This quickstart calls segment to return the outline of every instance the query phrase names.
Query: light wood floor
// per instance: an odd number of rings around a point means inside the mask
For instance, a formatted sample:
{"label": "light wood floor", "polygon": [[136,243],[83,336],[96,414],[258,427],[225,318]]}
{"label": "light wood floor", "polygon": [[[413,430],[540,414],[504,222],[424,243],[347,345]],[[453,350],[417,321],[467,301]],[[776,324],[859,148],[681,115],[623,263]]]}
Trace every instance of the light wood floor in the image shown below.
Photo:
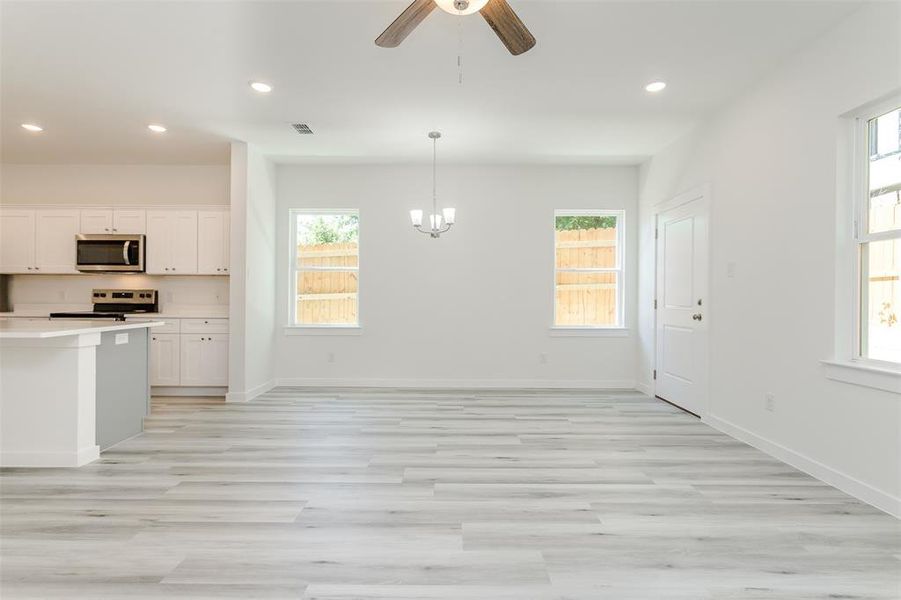
{"label": "light wood floor", "polygon": [[868,598],[901,599],[901,528],[896,520],[713,429],[666,404],[634,393],[491,393],[307,392],[282,388],[246,405],[215,401],[157,401],[145,433],[103,454],[100,462],[75,470],[5,469],[0,476],[2,507],[2,598],[213,598],[585,600]]}

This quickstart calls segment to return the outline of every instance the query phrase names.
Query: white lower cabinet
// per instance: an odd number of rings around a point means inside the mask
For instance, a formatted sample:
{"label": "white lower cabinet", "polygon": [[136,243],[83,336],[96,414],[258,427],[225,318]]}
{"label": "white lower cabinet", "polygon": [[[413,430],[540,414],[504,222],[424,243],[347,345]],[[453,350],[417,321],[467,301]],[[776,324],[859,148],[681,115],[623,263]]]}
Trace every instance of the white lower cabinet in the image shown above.
{"label": "white lower cabinet", "polygon": [[150,351],[150,380],[152,386],[180,386],[180,335],[169,333],[151,334]]}
{"label": "white lower cabinet", "polygon": [[192,318],[190,319],[165,319],[165,325],[156,327],[151,332],[150,380],[152,386],[163,387],[223,387],[228,385],[228,319],[214,318],[202,319]]}
{"label": "white lower cabinet", "polygon": [[181,334],[181,386],[227,386],[228,350],[228,334]]}

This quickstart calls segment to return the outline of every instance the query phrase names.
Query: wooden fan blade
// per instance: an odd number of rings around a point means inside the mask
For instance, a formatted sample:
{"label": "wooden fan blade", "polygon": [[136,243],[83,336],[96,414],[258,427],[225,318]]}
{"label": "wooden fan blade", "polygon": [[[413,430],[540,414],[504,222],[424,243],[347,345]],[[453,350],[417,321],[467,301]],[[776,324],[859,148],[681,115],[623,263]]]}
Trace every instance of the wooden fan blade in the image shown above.
{"label": "wooden fan blade", "polygon": [[434,0],[414,0],[410,5],[375,41],[376,45],[387,48],[397,47],[436,7]]}
{"label": "wooden fan blade", "polygon": [[517,15],[505,0],[490,0],[480,11],[485,20],[513,55],[519,55],[531,49],[536,44],[536,40]]}

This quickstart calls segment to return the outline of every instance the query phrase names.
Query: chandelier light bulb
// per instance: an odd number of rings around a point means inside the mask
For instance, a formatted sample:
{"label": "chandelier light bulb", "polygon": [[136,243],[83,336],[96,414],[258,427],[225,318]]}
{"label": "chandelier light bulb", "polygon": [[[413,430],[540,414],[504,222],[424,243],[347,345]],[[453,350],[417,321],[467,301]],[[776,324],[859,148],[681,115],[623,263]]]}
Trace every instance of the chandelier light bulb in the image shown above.
{"label": "chandelier light bulb", "polygon": [[455,224],[455,208],[444,208],[442,212],[443,213],[444,221],[449,225]]}
{"label": "chandelier light bulb", "polygon": [[414,210],[411,210],[410,213],[411,220],[414,227],[420,227],[422,223],[423,211],[418,209]]}
{"label": "chandelier light bulb", "polygon": [[441,215],[431,214],[430,219],[431,228],[433,231],[440,229],[442,224],[442,219]]}

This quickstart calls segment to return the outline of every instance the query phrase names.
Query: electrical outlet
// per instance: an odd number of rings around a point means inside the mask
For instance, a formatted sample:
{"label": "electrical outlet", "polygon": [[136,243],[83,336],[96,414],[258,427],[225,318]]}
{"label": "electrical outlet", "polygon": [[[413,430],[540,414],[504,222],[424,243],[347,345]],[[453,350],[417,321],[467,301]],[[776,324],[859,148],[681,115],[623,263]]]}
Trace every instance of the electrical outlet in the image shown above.
{"label": "electrical outlet", "polygon": [[538,362],[541,364],[547,364],[548,362],[548,357],[546,353],[540,353],[538,357]]}
{"label": "electrical outlet", "polygon": [[765,409],[770,412],[775,412],[775,395],[771,393],[767,393],[765,396]]}
{"label": "electrical outlet", "polygon": [[327,362],[330,363],[334,363],[336,362],[336,358],[334,353],[330,351],[327,355]]}

